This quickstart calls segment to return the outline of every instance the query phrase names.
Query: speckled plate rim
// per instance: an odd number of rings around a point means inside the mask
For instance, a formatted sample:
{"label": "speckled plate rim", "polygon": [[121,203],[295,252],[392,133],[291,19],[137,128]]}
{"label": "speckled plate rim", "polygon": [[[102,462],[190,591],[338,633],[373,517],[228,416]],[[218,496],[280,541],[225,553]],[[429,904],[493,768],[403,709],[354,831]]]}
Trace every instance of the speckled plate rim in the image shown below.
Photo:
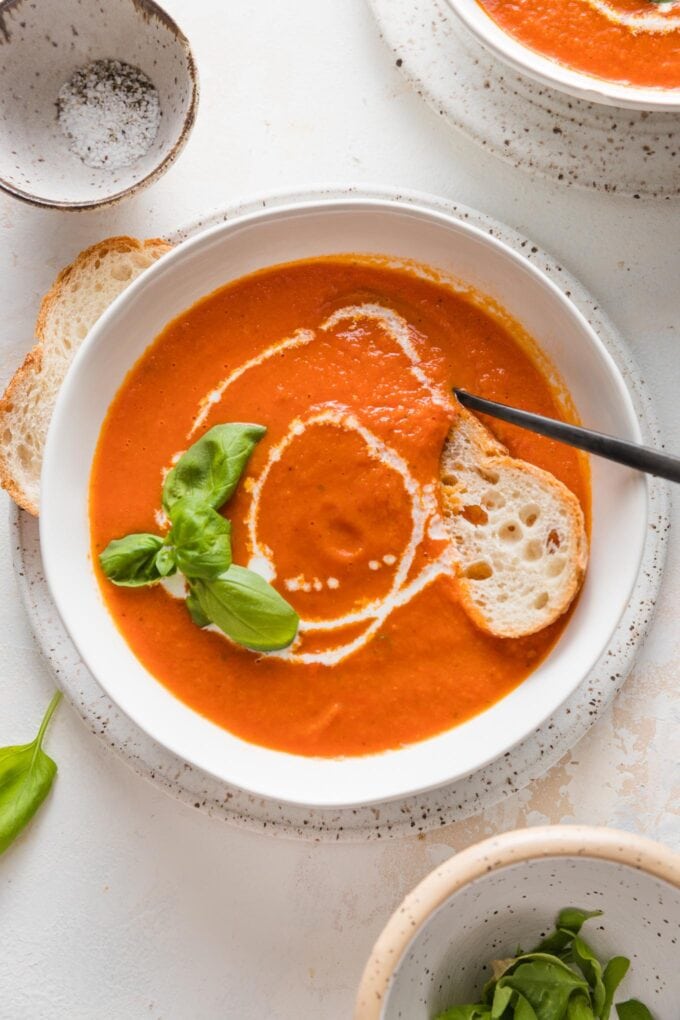
{"label": "speckled plate rim", "polygon": [[680,110],[680,88],[651,87],[628,85],[587,74],[549,57],[525,45],[500,26],[476,0],[445,0],[477,40],[497,57],[519,73],[529,76],[547,87],[554,88],[576,98],[618,108],[634,109],[661,112],[676,112]]}
{"label": "speckled plate rim", "polygon": [[[15,198],[39,208],[50,208],[75,212],[106,208],[143,189],[163,175],[178,158],[185,146],[195,123],[200,91],[198,71],[189,40],[171,16],[153,0],[136,0],[137,4],[149,14],[154,16],[169,29],[183,50],[187,61],[187,71],[191,87],[190,99],[180,132],[174,143],[159,163],[147,174],[127,187],[110,195],[86,201],[68,201],[44,198],[19,188],[0,176],[0,189]],[[12,6],[19,0],[0,0],[0,18]]]}
{"label": "speckled plate rim", "polygon": [[407,83],[443,121],[477,145],[510,166],[560,185],[639,199],[671,198],[680,194],[680,178],[677,172],[678,121],[677,114],[618,108],[574,98],[554,88],[539,83],[502,62],[475,38],[446,0],[366,0],[384,42],[394,55],[396,66]]}
{"label": "speckled plate rim", "polygon": [[[630,601],[607,650],[580,687],[555,714],[525,740],[493,763],[460,781],[417,796],[362,808],[340,809],[309,809],[265,800],[219,782],[158,746],[119,712],[85,668],[63,628],[42,576],[36,519],[21,511],[13,510],[15,568],[21,595],[38,643],[57,682],[87,726],[137,772],[183,802],[246,829],[313,841],[354,842],[417,835],[475,815],[510,797],[544,773],[580,740],[622,685],[649,628],[663,572],[669,524],[669,486],[657,479],[648,479],[649,526],[637,582]],[[640,422],[643,439],[654,446],[661,443],[651,397],[633,360],[612,326],[590,294],[551,257],[518,233],[481,213],[447,199],[424,193],[366,186],[326,185],[255,197],[208,214],[167,236],[169,241],[178,242],[207,227],[259,209],[290,203],[348,196],[382,198],[429,207],[471,223],[499,238],[542,268],[574,302],[595,329],[623,375]]]}
{"label": "speckled plate rim", "polygon": [[489,873],[524,861],[565,856],[599,859],[639,869],[680,889],[680,855],[661,844],[636,834],[605,827],[555,825],[521,829],[507,832],[478,843],[456,854],[437,867],[410,892],[394,912],[376,941],[363,973],[356,1000],[354,1020],[380,1020],[386,994],[401,960],[411,944],[431,916],[453,893]]}

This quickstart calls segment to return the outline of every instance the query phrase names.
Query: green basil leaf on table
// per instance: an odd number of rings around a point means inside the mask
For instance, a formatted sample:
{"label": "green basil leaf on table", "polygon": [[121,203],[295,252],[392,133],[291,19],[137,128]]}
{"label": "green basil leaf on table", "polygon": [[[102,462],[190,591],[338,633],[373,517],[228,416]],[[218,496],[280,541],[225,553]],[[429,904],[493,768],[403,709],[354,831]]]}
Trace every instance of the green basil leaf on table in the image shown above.
{"label": "green basil leaf on table", "polygon": [[232,563],[231,546],[231,523],[210,506],[195,503],[192,499],[186,498],[174,505],[170,513],[172,525],[168,540],[174,551],[175,560],[179,570],[188,578],[214,579],[228,570]]}
{"label": "green basil leaf on table", "polygon": [[601,1020],[609,1020],[613,1003],[614,996],[618,987],[630,968],[630,961],[625,957],[619,956],[611,958],[604,969],[603,978],[603,982],[605,990],[605,998],[601,1013]]}
{"label": "green basil leaf on table", "polygon": [[161,577],[166,577],[176,573],[177,566],[174,548],[170,545],[166,541],[157,553],[155,562],[158,572]]}
{"label": "green basil leaf on table", "polygon": [[29,744],[0,748],[0,854],[4,852],[30,821],[49,793],[57,770],[57,765],[42,749],[44,734],[61,697],[61,692],[56,692],[50,702],[35,739]]}
{"label": "green basil leaf on table", "polygon": [[120,539],[113,540],[99,556],[100,565],[107,578],[117,585],[127,587],[136,587],[156,583],[161,577],[155,558],[163,546],[163,539],[153,534],[140,533],[128,535]]}
{"label": "green basil leaf on table", "polygon": [[193,621],[198,627],[203,628],[207,626],[213,621],[206,615],[202,609],[197,596],[194,591],[190,588],[185,601],[187,609]]}
{"label": "green basil leaf on table", "polygon": [[253,650],[270,651],[285,647],[291,643],[297,631],[299,620],[297,613],[273,587],[258,574],[245,568],[232,565],[226,573],[211,581],[197,580],[192,587],[204,614],[235,642]]}
{"label": "green basil leaf on table", "polygon": [[617,1004],[616,1008],[618,1014],[619,1020],[655,1020],[647,1007],[637,1000],[632,999],[625,1002]]}
{"label": "green basil leaf on table", "polygon": [[263,426],[247,423],[229,423],[214,426],[186,451],[167,475],[163,486],[162,501],[165,509],[169,514],[175,504],[187,497],[216,509],[222,506],[234,492],[244,469],[256,445],[267,431]]}

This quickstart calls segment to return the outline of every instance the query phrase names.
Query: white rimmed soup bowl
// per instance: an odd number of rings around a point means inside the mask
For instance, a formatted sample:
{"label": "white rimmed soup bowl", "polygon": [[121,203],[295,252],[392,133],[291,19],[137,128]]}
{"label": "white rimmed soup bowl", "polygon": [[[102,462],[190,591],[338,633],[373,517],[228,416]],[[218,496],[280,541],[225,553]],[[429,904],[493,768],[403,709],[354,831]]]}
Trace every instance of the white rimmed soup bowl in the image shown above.
{"label": "white rimmed soup bowl", "polygon": [[448,1007],[478,1001],[484,982],[490,977],[489,960],[513,957],[519,944],[528,952],[553,929],[557,913],[568,906],[604,913],[586,923],[582,934],[602,961],[621,954],[632,964],[614,999],[617,1003],[635,997],[647,1005],[656,1020],[676,1020],[680,931],[680,856],[660,844],[628,832],[585,826],[546,826],[504,833],[463,850],[436,868],[403,900],[381,933],[367,962],[357,995],[354,1020],[431,1020]]}
{"label": "white rimmed soup bowl", "polygon": [[609,106],[670,113],[680,111],[680,87],[672,88],[642,86],[607,80],[567,66],[519,41],[497,23],[476,0],[446,0],[449,6],[481,45],[514,70],[531,78],[543,85],[553,88],[579,99]]}
{"label": "white rimmed soup bowl", "polygon": [[210,229],[184,242],[133,283],[102,316],[77,354],[60,393],[47,440],[42,479],[40,535],[46,577],[62,619],[86,664],[118,707],[154,739],[190,763],[240,788],[280,801],[323,807],[350,806],[401,797],[455,780],[494,760],[532,732],[578,687],[602,654],[625,608],[638,573],[649,513],[645,478],[602,460],[592,464],[593,515],[591,560],[586,583],[566,631],[547,659],[518,687],[490,709],[454,729],[414,745],[364,757],[329,759],[298,756],[247,743],[188,708],[147,672],[129,648],[106,608],[91,562],[88,513],[88,488],[92,459],[105,414],[126,373],[168,321],[215,288],[259,268],[301,258],[347,252],[376,253],[422,262],[493,297],[534,336],[570,391],[583,421],[595,428],[639,441],[639,427],[629,394],[615,364],[582,315],[545,275],[500,241],[445,214],[387,200],[342,198],[299,202],[243,216]]}

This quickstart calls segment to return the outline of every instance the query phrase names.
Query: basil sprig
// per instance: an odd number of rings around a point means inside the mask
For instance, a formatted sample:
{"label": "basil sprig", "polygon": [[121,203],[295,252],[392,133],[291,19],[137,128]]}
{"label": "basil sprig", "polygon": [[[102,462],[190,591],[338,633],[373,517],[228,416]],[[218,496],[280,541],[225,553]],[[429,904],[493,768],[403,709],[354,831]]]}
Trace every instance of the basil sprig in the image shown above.
{"label": "basil sprig", "polygon": [[49,793],[57,770],[57,765],[41,748],[46,729],[61,698],[61,692],[56,692],[47,708],[37,735],[29,744],[0,748],[0,855],[6,850],[31,820]]}
{"label": "basil sprig", "polygon": [[[580,935],[581,928],[588,919],[602,915],[600,911],[589,912],[567,907],[558,916],[556,930],[539,944],[533,952],[525,954],[520,950],[513,959],[492,962],[494,977],[485,985],[480,1003],[452,1007],[439,1015],[436,1020],[609,1020],[616,990],[628,971],[630,961],[624,957],[613,957],[604,968],[591,948]],[[634,999],[616,1006],[620,1020],[654,1020],[647,1008]]]}
{"label": "basil sprig", "polygon": [[172,526],[168,539],[177,569],[189,578],[210,580],[215,579],[228,570],[232,563],[231,544],[231,523],[212,507],[197,503],[187,497],[172,506],[169,512]]}
{"label": "basil sprig", "polygon": [[165,480],[161,500],[171,526],[165,538],[152,534],[133,534],[111,541],[99,558],[103,572],[116,585],[130,587],[155,584],[178,571],[185,577],[188,586],[187,609],[196,626],[203,627],[214,624],[236,643],[256,651],[270,651],[289,646],[297,633],[299,618],[293,609],[274,588],[257,573],[232,563],[231,524],[218,510],[233,494],[255,446],[267,430],[260,425],[232,423],[214,426],[182,455]]}

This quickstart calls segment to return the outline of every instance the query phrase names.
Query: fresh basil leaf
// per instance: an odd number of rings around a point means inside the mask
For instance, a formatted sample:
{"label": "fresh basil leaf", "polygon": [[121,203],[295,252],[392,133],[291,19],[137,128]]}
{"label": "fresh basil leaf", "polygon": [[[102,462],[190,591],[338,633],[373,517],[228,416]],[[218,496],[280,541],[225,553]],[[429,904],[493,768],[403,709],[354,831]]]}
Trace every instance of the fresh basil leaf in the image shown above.
{"label": "fresh basil leaf", "polygon": [[589,984],[591,989],[593,1007],[596,1017],[601,1017],[606,995],[602,975],[602,966],[591,948],[578,934],[573,940],[572,945],[574,960],[580,968]]}
{"label": "fresh basil leaf", "polygon": [[203,613],[235,642],[247,648],[263,651],[275,650],[288,646],[293,640],[297,632],[299,621],[298,615],[279,593],[258,574],[245,568],[232,565],[226,573],[211,581],[197,580],[193,588]]}
{"label": "fresh basil leaf", "polygon": [[605,990],[605,999],[600,1015],[602,1020],[609,1020],[613,1003],[614,996],[619,985],[626,975],[630,966],[630,961],[626,957],[618,956],[609,960],[604,970],[603,977],[603,982]]}
{"label": "fresh basil leaf", "polygon": [[510,987],[525,997],[535,1012],[537,1020],[563,1020],[571,995],[578,990],[588,994],[588,984],[568,967],[555,957],[530,954],[530,956],[521,958],[518,967],[501,978],[499,985]]}
{"label": "fresh basil leaf", "polygon": [[574,971],[567,963],[555,955],[541,952],[532,952],[520,956],[513,960],[506,969],[503,976],[507,976],[515,970],[519,965],[534,962],[541,964],[550,964],[561,973],[574,977],[585,984],[581,976]]}
{"label": "fresh basil leaf", "polygon": [[545,939],[535,948],[534,952],[553,953],[557,954],[571,944],[574,936],[578,935],[584,923],[588,920],[602,915],[602,911],[598,910],[588,912],[578,908],[569,907],[560,911],[557,919],[555,932]]}
{"label": "fresh basil leaf", "polygon": [[[484,1005],[454,1007],[441,1015],[436,1020],[477,1020],[478,1016],[495,1020],[609,1020],[613,998],[629,967],[629,961],[623,957],[613,957],[604,969],[592,949],[579,934],[584,923],[592,917],[601,916],[601,911],[588,912],[575,908],[567,908],[558,915],[556,931],[542,942],[540,949],[524,955],[519,949],[516,958],[491,961],[493,976],[484,987],[482,998]],[[635,999],[617,1006],[619,1020],[654,1020],[647,1008]]]}
{"label": "fresh basil leaf", "polygon": [[186,597],[186,607],[194,623],[201,628],[208,626],[212,622],[208,616],[203,612],[198,599],[194,591],[190,589]]}
{"label": "fresh basil leaf", "polygon": [[514,1015],[514,1020],[537,1020],[536,1012],[526,998],[522,995],[517,993],[513,1017]]}
{"label": "fresh basil leaf", "polygon": [[568,907],[560,911],[557,921],[557,927],[570,930],[574,935],[578,935],[583,925],[590,919],[602,916],[603,911],[598,909],[591,911],[585,911],[579,908]]}
{"label": "fresh basil leaf", "polygon": [[177,567],[174,548],[166,542],[157,553],[155,563],[157,570],[161,577],[166,577],[176,573]]}
{"label": "fresh basil leaf", "polygon": [[160,579],[161,575],[156,564],[156,557],[163,544],[163,539],[153,534],[140,533],[127,535],[123,538],[113,540],[98,557],[103,571],[107,578],[117,585],[128,587],[136,587],[155,583]]}
{"label": "fresh basil leaf", "polygon": [[497,986],[494,992],[491,1015],[491,1020],[501,1020],[502,1017],[514,994],[511,988]]}
{"label": "fresh basil leaf", "polygon": [[644,1004],[637,1000],[632,999],[625,1002],[617,1004],[616,1008],[618,1014],[619,1020],[655,1020],[649,1010]]}
{"label": "fresh basil leaf", "polygon": [[230,423],[214,426],[186,451],[167,475],[163,487],[162,499],[165,510],[169,513],[177,502],[187,497],[216,509],[222,506],[234,492],[243,471],[257,443],[267,431],[264,427],[256,424]]}
{"label": "fresh basil leaf", "polygon": [[231,523],[210,506],[197,504],[189,499],[184,499],[174,505],[170,512],[172,525],[169,540],[174,549],[175,560],[179,570],[189,579],[214,579],[229,569],[232,561],[231,550]]}
{"label": "fresh basil leaf", "polygon": [[50,791],[57,769],[56,763],[42,750],[42,743],[47,726],[61,698],[61,692],[56,692],[47,709],[36,737],[30,744],[0,748],[0,855],[4,852],[30,821]]}
{"label": "fresh basil leaf", "polygon": [[593,1011],[591,1004],[590,997],[584,994],[576,994],[571,997],[569,1001],[565,1020],[597,1020],[596,1015]]}
{"label": "fresh basil leaf", "polygon": [[469,1005],[455,1006],[437,1015],[436,1020],[491,1020],[491,1011],[490,1007],[479,1004],[477,1005]]}

